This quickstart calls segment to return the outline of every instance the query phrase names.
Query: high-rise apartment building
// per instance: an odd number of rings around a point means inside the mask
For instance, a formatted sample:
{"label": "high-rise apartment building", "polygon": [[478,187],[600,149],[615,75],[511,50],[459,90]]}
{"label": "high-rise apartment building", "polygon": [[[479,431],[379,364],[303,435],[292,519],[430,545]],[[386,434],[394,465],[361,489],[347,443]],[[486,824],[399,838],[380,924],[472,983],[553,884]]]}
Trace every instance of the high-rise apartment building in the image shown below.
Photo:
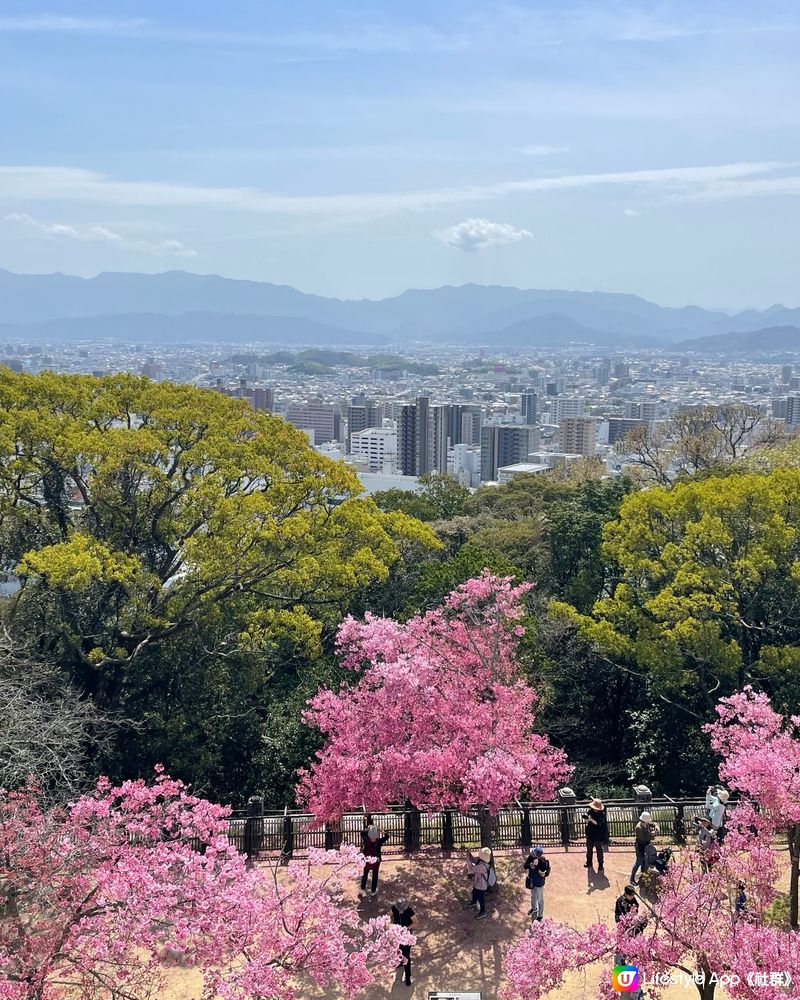
{"label": "high-rise apartment building", "polygon": [[560,448],[562,452],[589,456],[596,454],[597,438],[597,420],[591,417],[578,416],[562,419],[560,423]]}
{"label": "high-rise apartment building", "polygon": [[525,425],[484,425],[481,430],[481,482],[496,480],[497,468],[526,461],[536,436],[535,428]]}
{"label": "high-rise apartment building", "polygon": [[520,395],[520,403],[521,413],[527,425],[536,425],[538,418],[538,394],[532,389],[528,389]]}
{"label": "high-rise apartment building", "polygon": [[653,422],[659,419],[659,404],[657,400],[650,400],[648,401],[627,401],[624,405],[624,416],[627,418],[644,420],[648,422]]}
{"label": "high-rise apartment building", "polygon": [[398,420],[398,462],[403,475],[421,476],[430,473],[433,468],[433,440],[431,424],[431,410],[429,397],[419,396],[415,403],[402,406]]}
{"label": "high-rise apartment building", "polygon": [[800,425],[800,395],[790,395],[786,400],[786,413],[785,417],[787,425],[794,426]]}
{"label": "high-rise apartment building", "polygon": [[370,472],[394,472],[397,464],[397,431],[393,428],[370,427],[351,434],[351,441],[350,452],[353,457],[364,460],[368,466]]}
{"label": "high-rise apartment building", "polygon": [[363,397],[354,397],[347,410],[347,425],[348,435],[351,439],[353,434],[374,427],[380,428],[382,426],[383,412],[382,406],[373,400],[367,400]]}
{"label": "high-rise apartment building", "polygon": [[622,440],[632,430],[647,423],[646,421],[631,418],[621,417],[608,417],[608,444],[613,445]]}
{"label": "high-rise apartment building", "polygon": [[559,424],[564,419],[583,415],[585,408],[585,398],[581,397],[556,396],[551,403],[550,418],[550,422],[554,424]]}
{"label": "high-rise apartment building", "polygon": [[313,398],[304,403],[289,404],[286,411],[286,418],[288,422],[301,429],[314,431],[314,444],[320,444],[341,439],[341,418],[338,408],[324,402],[319,398]]}

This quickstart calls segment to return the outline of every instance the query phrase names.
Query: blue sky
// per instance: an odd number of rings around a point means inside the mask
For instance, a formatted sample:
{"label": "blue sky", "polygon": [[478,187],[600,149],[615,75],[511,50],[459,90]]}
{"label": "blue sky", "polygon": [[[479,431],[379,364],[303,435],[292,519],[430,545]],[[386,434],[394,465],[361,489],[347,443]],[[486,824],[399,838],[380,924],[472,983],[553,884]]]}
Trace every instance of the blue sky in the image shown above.
{"label": "blue sky", "polygon": [[405,288],[476,282],[636,292],[662,303],[733,307],[800,304],[800,5],[794,2],[509,2],[455,0],[248,2],[19,2],[0,3],[0,267],[27,272],[159,271],[174,268],[292,284],[304,290],[345,297],[381,297]]}

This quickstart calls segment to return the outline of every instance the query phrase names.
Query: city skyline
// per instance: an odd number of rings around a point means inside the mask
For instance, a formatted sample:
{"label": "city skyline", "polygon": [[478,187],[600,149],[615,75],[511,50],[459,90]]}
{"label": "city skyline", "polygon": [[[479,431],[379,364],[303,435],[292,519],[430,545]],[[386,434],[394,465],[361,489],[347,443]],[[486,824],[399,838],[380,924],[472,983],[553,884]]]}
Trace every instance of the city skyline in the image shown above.
{"label": "city skyline", "polygon": [[299,14],[278,5],[240,3],[227,10],[187,4],[119,3],[111,16],[96,3],[76,0],[40,8],[10,2],[0,18],[0,89],[8,108],[0,167],[0,267],[24,273],[185,270],[280,283],[323,295],[381,298],[410,288],[468,283],[633,292],[660,303],[734,309],[797,304],[795,233],[800,222],[800,143],[794,123],[800,78],[795,56],[800,18],[791,3],[767,2],[755,12],[745,3],[600,4],[566,9],[554,3],[500,4],[351,4],[345,9],[312,2]]}

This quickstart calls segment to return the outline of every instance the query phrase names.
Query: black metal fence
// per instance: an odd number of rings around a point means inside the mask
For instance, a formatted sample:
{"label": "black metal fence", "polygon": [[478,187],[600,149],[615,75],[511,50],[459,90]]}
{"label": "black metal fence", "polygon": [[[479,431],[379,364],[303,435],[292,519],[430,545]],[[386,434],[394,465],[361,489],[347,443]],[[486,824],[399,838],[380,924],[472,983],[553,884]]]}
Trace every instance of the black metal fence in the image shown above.
{"label": "black metal fence", "polygon": [[[389,835],[383,850],[386,855],[409,853],[425,848],[438,848],[445,852],[464,847],[488,846],[496,850],[511,849],[536,845],[567,848],[584,844],[586,823],[582,816],[589,803],[522,803],[491,816],[485,810],[475,809],[465,814],[452,809],[424,812],[407,806],[369,815],[362,812],[346,814],[336,823],[316,827],[313,815],[297,811],[263,812],[252,804],[248,813],[232,815],[229,824],[229,837],[238,849],[252,858],[260,855],[289,859],[306,854],[309,848],[337,848],[344,843],[359,846],[364,825],[370,821]],[[635,826],[642,811],[647,810],[659,828],[656,842],[683,844],[694,817],[705,815],[705,799],[692,798],[679,800],[655,799],[651,801],[620,800],[606,801],[605,806],[611,844],[632,846]]]}

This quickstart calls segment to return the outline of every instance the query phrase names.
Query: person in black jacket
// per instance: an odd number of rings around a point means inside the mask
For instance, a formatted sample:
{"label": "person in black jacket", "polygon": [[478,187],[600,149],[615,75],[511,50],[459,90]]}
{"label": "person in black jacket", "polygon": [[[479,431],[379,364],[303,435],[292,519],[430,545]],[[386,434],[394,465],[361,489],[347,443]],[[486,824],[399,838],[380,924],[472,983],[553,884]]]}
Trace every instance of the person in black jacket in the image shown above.
{"label": "person in black jacket", "polygon": [[379,870],[382,857],[382,847],[388,839],[388,835],[374,825],[370,825],[361,833],[362,846],[361,850],[365,860],[361,881],[360,895],[366,895],[367,879],[371,872],[371,896],[377,896]]}
{"label": "person in black jacket", "polygon": [[531,892],[531,906],[529,913],[533,920],[542,921],[544,912],[544,888],[551,869],[549,860],[544,857],[544,849],[541,845],[530,849],[529,855],[524,864],[526,875],[525,885]]}
{"label": "person in black jacket", "polygon": [[606,815],[603,802],[597,798],[592,798],[588,812],[583,814],[586,824],[585,834],[586,838],[586,861],[584,867],[592,868],[593,854],[596,850],[598,863],[598,872],[604,872],[604,845],[609,841],[609,836]]}
{"label": "person in black jacket", "polygon": [[[410,930],[415,924],[415,912],[406,899],[401,897],[393,905],[391,909],[391,916],[392,922]],[[411,945],[401,945],[400,950],[402,955],[405,960],[404,967],[404,981],[407,986],[411,986]]]}

